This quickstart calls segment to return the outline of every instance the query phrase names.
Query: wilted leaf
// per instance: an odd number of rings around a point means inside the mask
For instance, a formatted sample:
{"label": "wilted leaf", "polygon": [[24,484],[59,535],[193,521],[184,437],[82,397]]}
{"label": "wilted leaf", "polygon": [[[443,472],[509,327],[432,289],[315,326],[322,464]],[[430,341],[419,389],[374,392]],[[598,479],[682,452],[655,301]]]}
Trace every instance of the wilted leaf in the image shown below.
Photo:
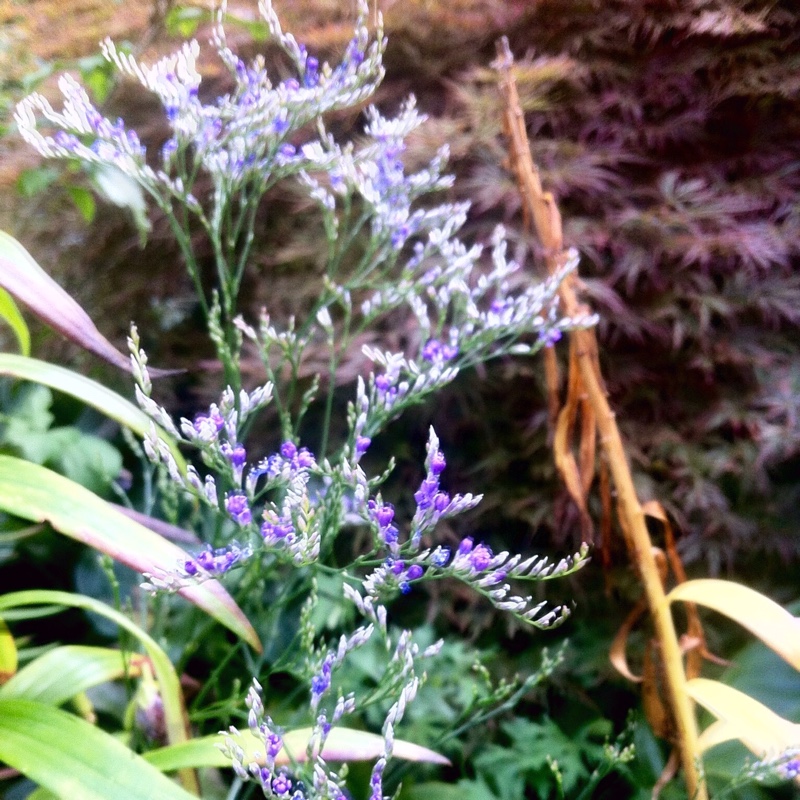
{"label": "wilted leaf", "polygon": [[[151,751],[144,756],[149,762],[163,771],[171,771],[181,768],[210,766],[221,767],[230,766],[230,760],[218,748],[225,742],[225,737],[219,734],[191,740],[185,743]],[[333,728],[321,756],[327,761],[363,761],[377,759],[383,753],[384,741],[380,735],[343,728]],[[276,764],[289,764],[293,761],[304,762],[307,758],[306,748],[312,733],[311,727],[288,732],[283,737],[284,746],[276,758]],[[413,761],[443,764],[451,763],[445,757],[425,747],[401,740],[395,740],[393,753],[395,757]],[[263,763],[264,757],[264,743],[247,731],[242,731],[234,741],[245,750],[246,759]]]}
{"label": "wilted leaf", "polygon": [[[81,306],[68,294],[43,270],[22,245],[7,233],[0,231],[0,287],[4,288],[17,300],[25,305],[37,316],[67,338],[127,372],[131,369],[129,358],[117,350],[99,331]],[[171,371],[150,369],[151,377],[157,377],[173,373]]]}

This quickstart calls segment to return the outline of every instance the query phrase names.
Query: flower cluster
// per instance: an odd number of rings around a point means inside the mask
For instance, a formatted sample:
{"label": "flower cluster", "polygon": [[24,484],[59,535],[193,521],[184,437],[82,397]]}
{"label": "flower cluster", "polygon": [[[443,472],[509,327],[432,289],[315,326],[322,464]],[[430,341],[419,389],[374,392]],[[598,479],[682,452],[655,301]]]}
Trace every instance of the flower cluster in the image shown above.
{"label": "flower cluster", "polygon": [[[424,121],[411,98],[392,119],[368,108],[363,140],[341,144],[327,132],[321,114],[360,104],[374,91],[383,74],[384,34],[368,35],[366,0],[360,0],[355,32],[338,64],[322,63],[281,27],[269,1],[260,0],[261,16],[290,63],[290,75],[274,83],[261,56],[246,64],[227,46],[221,8],[212,43],[234,80],[234,89],[215,103],[200,102],[199,44],[192,42],[149,67],[106,41],[102,52],[122,73],[139,81],[160,99],[171,131],[158,159],[148,156],[135,133],[103,117],[74,79],[63,78],[64,110],[56,112],[45,98],[33,94],[16,110],[20,133],[44,155],[113,167],[138,182],[166,216],[179,240],[224,371],[227,388],[204,412],[177,422],[153,398],[146,358],[134,327],[129,345],[138,401],[153,423],[144,451],[218,523],[211,543],[164,574],[147,576],[149,589],[172,591],[220,576],[254,559],[266,580],[312,584],[308,597],[316,596],[316,576],[337,571],[344,596],[364,619],[351,630],[324,644],[308,620],[301,627],[302,648],[286,657],[308,682],[308,710],[313,722],[304,765],[286,749],[287,739],[266,714],[257,680],[247,696],[249,734],[259,751],[249,752],[244,738],[231,728],[225,748],[240,779],[257,782],[266,797],[284,800],[343,798],[343,781],[323,760],[325,742],[344,716],[361,710],[362,699],[338,689],[336,681],[352,652],[379,637],[389,659],[377,697],[391,699],[383,726],[383,747],[370,776],[370,800],[384,800],[385,768],[393,753],[396,729],[423,681],[416,662],[436,653],[439,645],[421,651],[408,630],[396,635],[389,627],[387,602],[427,582],[444,579],[464,582],[498,608],[537,628],[553,627],[570,613],[563,605],[549,610],[512,586],[568,574],[587,562],[586,547],[557,563],[500,552],[469,536],[452,549],[436,542],[439,522],[474,509],[482,496],[450,491],[442,484],[447,462],[434,429],[429,432],[422,479],[413,495],[413,514],[402,514],[380,494],[392,465],[373,478],[365,470],[373,441],[393,418],[453,380],[462,369],[508,354],[530,354],[557,341],[564,329],[594,322],[561,318],[556,300],[559,281],[576,265],[574,253],[552,280],[518,289],[512,279],[521,267],[507,260],[502,228],[495,231],[490,254],[457,238],[467,214],[466,204],[425,205],[424,197],[453,183],[445,173],[446,147],[416,173],[405,169],[406,138]],[[235,313],[237,295],[253,241],[256,212],[267,188],[293,175],[319,208],[329,243],[324,282],[308,320],[278,324],[264,311],[256,328]],[[418,323],[404,353],[363,346],[373,371],[357,378],[342,442],[331,435],[338,359],[367,327],[399,311]],[[211,240],[219,283],[209,300],[195,257],[185,210],[196,216]],[[270,403],[278,415],[282,444],[265,458],[248,437],[250,418]],[[239,362],[244,343],[259,351],[267,381],[250,392],[243,389]],[[307,347],[327,345],[330,357],[326,379],[301,380],[308,372]],[[370,532],[351,565],[337,562],[344,535],[357,527]],[[318,400],[324,411],[320,437],[303,415]],[[198,199],[193,193],[199,172],[210,176],[211,196]],[[177,447],[189,447],[198,458],[186,465]],[[42,120],[57,131],[43,133],[37,127]]]}

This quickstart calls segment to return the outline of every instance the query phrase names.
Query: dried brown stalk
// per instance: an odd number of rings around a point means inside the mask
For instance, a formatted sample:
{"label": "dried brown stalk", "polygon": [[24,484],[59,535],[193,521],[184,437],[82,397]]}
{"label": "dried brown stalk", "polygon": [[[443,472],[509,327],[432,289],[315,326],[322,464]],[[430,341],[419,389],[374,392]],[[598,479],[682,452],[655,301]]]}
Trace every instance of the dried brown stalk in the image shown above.
{"label": "dried brown stalk", "polygon": [[[618,516],[631,559],[639,571],[656,636],[655,642],[670,718],[669,726],[673,728],[690,799],[707,800],[707,790],[698,769],[699,754],[698,734],[693,705],[686,691],[686,678],[681,650],[643,512],[636,493],[620,432],[608,402],[597,359],[597,342],[592,329],[570,332],[570,372],[567,404],[560,410],[554,440],[556,460],[567,487],[584,515],[594,467],[594,437],[597,432],[617,495]],[[511,161],[522,197],[527,219],[532,221],[543,246],[547,268],[552,276],[566,262],[560,214],[552,194],[543,191],[537,169],[532,160],[512,67],[513,59],[507,40],[498,43],[498,59],[495,65],[500,74],[500,87],[505,103],[505,126],[511,149]],[[589,311],[578,299],[576,291],[577,277],[574,273],[562,282],[559,293],[562,310],[569,317],[584,317]],[[574,459],[566,433],[574,426],[578,406],[582,417],[579,463]],[[556,373],[551,364],[547,371],[548,379]],[[548,385],[551,397],[558,388]]]}

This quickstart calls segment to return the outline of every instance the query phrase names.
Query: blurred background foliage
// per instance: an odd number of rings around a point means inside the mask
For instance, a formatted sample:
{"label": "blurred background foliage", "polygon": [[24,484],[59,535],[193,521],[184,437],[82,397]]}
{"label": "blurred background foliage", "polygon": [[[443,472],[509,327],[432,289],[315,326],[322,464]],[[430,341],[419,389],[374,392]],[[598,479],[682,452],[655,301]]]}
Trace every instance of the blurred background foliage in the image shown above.
{"label": "blurred background foliage", "polygon": [[[506,225],[515,255],[527,265],[523,280],[541,277],[536,241],[524,232],[519,196],[508,167],[496,73],[490,67],[497,37],[509,36],[535,159],[563,214],[566,244],[579,248],[584,297],[601,316],[598,332],[604,376],[630,455],[640,498],[660,500],[677,525],[680,552],[691,574],[736,577],[784,603],[796,598],[800,534],[800,8],[790,0],[380,0],[389,38],[386,80],[376,101],[390,111],[411,91],[431,119],[412,142],[406,159],[413,164],[448,142],[456,175],[454,198],[474,201],[466,236],[484,240],[499,221]],[[159,384],[160,399],[188,416],[213,396],[220,374],[201,335],[192,292],[165,222],[155,218],[143,250],[131,214],[92,194],[89,175],[44,165],[15,136],[10,114],[15,101],[34,86],[46,92],[60,68],[79,72],[109,113],[125,117],[155,153],[168,134],[154,99],[127,83],[115,84],[96,54],[99,39],[127,40],[144,60],[169,51],[187,35],[208,39],[207,5],[159,0],[72,0],[68,23],[55,0],[10,1],[0,11],[0,226],[15,235],[86,309],[107,336],[122,348],[130,320],[136,319],[154,365],[191,367],[187,376]],[[573,550],[580,535],[580,516],[556,475],[549,443],[542,362],[520,359],[497,363],[480,375],[466,374],[433,405],[400,422],[370,454],[377,464],[392,454],[400,460],[394,484],[404,487],[432,422],[449,458],[448,482],[460,490],[484,491],[486,498],[469,525],[499,549]],[[537,721],[512,720],[499,726],[497,743],[478,760],[469,781],[508,800],[553,771],[542,759],[521,762],[516,751],[560,753],[564,787],[585,780],[609,730],[621,730],[635,694],[610,674],[607,647],[636,590],[621,544],[606,576],[596,566],[578,575],[569,590],[579,606],[568,631],[567,672],[556,673],[550,694],[528,698]],[[252,315],[265,303],[278,318],[307,309],[317,290],[324,236],[313,212],[283,186],[262,213],[263,247],[243,296]],[[284,26],[322,55],[343,50],[351,32],[352,7],[337,0],[293,0],[278,4]],[[419,624],[440,611],[481,646],[502,647],[511,668],[531,644],[511,627],[504,627],[469,596],[431,596]],[[245,56],[269,49],[253,2],[230,0],[229,42]],[[123,379],[34,325],[34,355],[71,363],[128,391]],[[661,767],[656,747],[639,743],[647,778],[629,775],[626,782],[652,785]],[[203,66],[208,95],[226,90],[219,65],[208,59]],[[381,334],[388,345],[401,348],[411,322],[401,319]],[[348,385],[362,369],[359,340],[338,379]],[[455,712],[444,704],[435,716],[414,723],[446,726]],[[1,447],[20,448],[18,424],[4,432]],[[333,130],[350,131],[362,124],[356,116],[339,116]],[[711,630],[711,649],[744,642]],[[447,652],[453,674],[464,671],[467,654]],[[55,434],[41,421],[34,426],[43,448]],[[47,406],[50,399],[30,394],[13,402]],[[264,451],[274,444],[275,433],[264,428]],[[253,357],[252,381],[261,378]]]}

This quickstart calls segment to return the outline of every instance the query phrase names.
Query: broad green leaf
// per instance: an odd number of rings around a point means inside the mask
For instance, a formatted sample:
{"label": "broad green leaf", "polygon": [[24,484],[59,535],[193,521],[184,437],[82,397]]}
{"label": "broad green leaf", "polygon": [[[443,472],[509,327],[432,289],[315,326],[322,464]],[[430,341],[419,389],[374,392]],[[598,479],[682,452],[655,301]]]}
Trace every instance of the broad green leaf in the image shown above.
{"label": "broad green leaf", "polygon": [[94,686],[121,678],[127,674],[136,677],[139,673],[142,656],[107,648],[78,645],[68,645],[54,648],[21,669],[4,685],[0,687],[0,699],[15,698],[29,700],[58,707],[68,700]]}
{"label": "broad green leaf", "polygon": [[[219,748],[224,744],[226,736],[216,734],[147,752],[144,756],[150,763],[165,772],[188,767],[221,767],[230,766],[230,761]],[[378,758],[383,753],[384,739],[380,735],[344,728],[334,728],[326,741],[322,754],[324,760],[335,762],[372,760]],[[288,732],[283,735],[284,746],[276,758],[276,764],[287,765],[293,761],[302,762],[307,759],[306,749],[312,733],[311,727]],[[393,752],[394,757],[414,761],[449,765],[450,761],[440,754],[419,745],[402,740],[395,740]],[[248,759],[262,763],[264,758],[264,743],[247,731],[243,731],[235,739],[236,743],[243,748]]]}
{"label": "broad green leaf", "polygon": [[697,579],[680,584],[667,595],[668,602],[679,600],[709,607],[727,616],[746,628],[796,669],[800,670],[800,620],[764,595],[736,582],[714,579]]}
{"label": "broad green leaf", "polygon": [[[18,355],[2,353],[0,357],[0,373],[47,386],[76,398],[99,411],[142,437],[149,431],[152,423],[149,417],[135,405],[118,394],[99,383],[65,368],[39,360]],[[161,438],[170,445],[170,449],[180,468],[185,470],[185,460],[171,437],[165,431],[160,431]]]}
{"label": "broad green leaf", "polygon": [[187,800],[196,799],[109,734],[73,715],[53,707],[21,699],[0,699],[0,759],[64,800]]}
{"label": "broad green leaf", "polygon": [[[150,660],[161,694],[168,740],[172,743],[186,742],[188,738],[187,725],[180,682],[173,666],[166,654],[150,636],[125,616],[104,603],[87,596],[48,590],[30,590],[0,595],[0,617],[6,609],[22,606],[58,604],[90,611],[113,621],[140,641]],[[196,785],[196,780],[190,772],[182,772],[182,780],[186,786]]]}
{"label": "broad green leaf", "polygon": [[4,620],[0,617],[0,694],[9,680],[13,680],[18,667],[18,655],[16,646],[13,637]]}
{"label": "broad green leaf", "polygon": [[759,758],[769,755],[776,755],[792,747],[797,747],[800,742],[800,725],[787,721],[756,700],[741,692],[720,682],[702,678],[696,678],[687,682],[687,693],[698,703],[704,707],[723,723]]}
{"label": "broad green leaf", "polygon": [[[182,549],[122,513],[105,501],[81,486],[45,468],[13,457],[0,455],[0,510],[36,522],[49,522],[55,530],[94,548],[142,573],[158,574],[172,569],[188,556]],[[181,589],[179,593],[249,643],[256,651],[261,649],[255,630],[231,597],[217,580],[211,580],[201,584]]]}
{"label": "broad green leaf", "polygon": [[[117,350],[99,331],[83,308],[44,271],[22,245],[7,233],[0,231],[0,286],[6,290],[18,301],[25,305],[38,317],[66,337],[125,371],[130,371],[131,365],[128,357]],[[155,377],[171,373],[166,371],[151,369],[150,376]]]}
{"label": "broad green leaf", "polygon": [[0,288],[0,318],[4,319],[11,328],[15,335],[19,344],[21,353],[27,357],[30,353],[30,333],[27,325],[15,302],[9,293],[4,289]]}

